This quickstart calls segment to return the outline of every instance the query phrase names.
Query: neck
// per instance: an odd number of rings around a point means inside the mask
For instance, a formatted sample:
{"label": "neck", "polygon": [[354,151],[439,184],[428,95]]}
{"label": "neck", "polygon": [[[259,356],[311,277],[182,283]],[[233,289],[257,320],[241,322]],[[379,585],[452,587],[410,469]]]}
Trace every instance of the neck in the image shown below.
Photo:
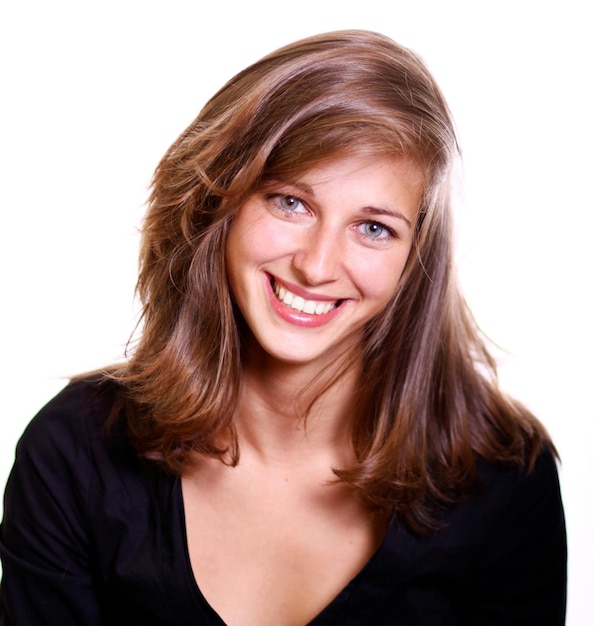
{"label": "neck", "polygon": [[[242,451],[247,446],[262,458],[272,460],[310,459],[312,455],[332,455],[340,465],[353,461],[351,439],[353,393],[359,373],[358,359],[354,359],[355,364],[344,368],[345,360],[328,367],[314,369],[310,367],[272,361],[260,353],[252,353],[247,360],[244,370],[243,387],[237,414],[237,430]],[[341,369],[345,370],[336,381],[332,382]]]}

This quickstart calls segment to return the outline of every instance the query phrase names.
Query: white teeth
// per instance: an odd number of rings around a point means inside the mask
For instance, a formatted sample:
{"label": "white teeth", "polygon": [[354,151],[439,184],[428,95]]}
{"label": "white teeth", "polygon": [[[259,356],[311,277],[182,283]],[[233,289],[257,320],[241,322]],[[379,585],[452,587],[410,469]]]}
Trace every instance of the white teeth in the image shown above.
{"label": "white teeth", "polygon": [[278,287],[280,288],[276,288],[276,294],[279,299],[286,304],[290,306],[292,304],[293,298],[293,294],[282,287]]}
{"label": "white teeth", "polygon": [[292,301],[291,305],[289,306],[294,309],[302,312],[306,301],[301,297],[299,296],[295,296]]}
{"label": "white teeth", "polygon": [[309,314],[314,314],[317,306],[314,301],[306,301],[303,308],[303,312]]}
{"label": "white teeth", "polygon": [[274,283],[274,292],[278,299],[286,305],[291,307],[292,309],[312,315],[321,315],[326,314],[336,306],[336,301],[322,301],[306,300],[300,296],[298,296],[289,291],[284,287]]}

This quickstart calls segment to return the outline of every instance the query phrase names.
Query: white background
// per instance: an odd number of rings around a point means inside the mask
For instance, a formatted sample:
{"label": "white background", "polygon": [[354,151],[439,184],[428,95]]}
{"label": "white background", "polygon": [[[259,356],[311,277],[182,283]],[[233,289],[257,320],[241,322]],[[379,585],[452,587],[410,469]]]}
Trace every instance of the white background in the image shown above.
{"label": "white background", "polygon": [[195,116],[208,97],[238,70],[276,47],[314,33],[346,27],[379,30],[421,54],[443,88],[457,121],[464,155],[464,181],[459,203],[459,263],[463,288],[481,327],[507,352],[501,354],[501,382],[536,413],[552,433],[563,458],[561,474],[569,536],[569,626],[590,626],[593,619],[592,461],[593,411],[588,395],[592,379],[592,209],[592,49],[586,2],[533,0],[492,2],[367,0],[353,3],[322,1],[217,2],[162,0],[44,1],[4,0],[0,12],[1,97],[0,136],[2,413],[0,417],[0,483],[6,482],[17,438],[32,415],[63,386],[68,375],[119,360],[135,319],[134,287],[139,224],[152,171],[167,147]]}

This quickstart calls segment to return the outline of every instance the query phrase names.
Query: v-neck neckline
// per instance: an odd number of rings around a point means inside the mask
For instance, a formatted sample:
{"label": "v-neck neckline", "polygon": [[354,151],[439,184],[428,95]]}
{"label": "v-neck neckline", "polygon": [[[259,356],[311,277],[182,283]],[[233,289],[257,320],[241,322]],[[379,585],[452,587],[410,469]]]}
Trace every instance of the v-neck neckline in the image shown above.
{"label": "v-neck neckline", "polygon": [[[369,600],[366,593],[362,592],[363,596],[358,603],[359,589],[371,589],[374,597],[383,585],[377,584],[381,578],[374,575],[377,563],[385,562],[383,554],[389,550],[390,538],[394,531],[392,522],[388,525],[386,533],[377,549],[371,556],[362,568],[346,585],[306,626],[328,626],[333,625],[346,626],[345,617],[345,611],[350,612],[353,604],[363,611]],[[183,554],[183,574],[189,586],[191,595],[196,603],[207,612],[212,622],[212,626],[227,626],[223,620],[202,592],[194,575],[190,558],[183,498],[181,482],[181,478],[176,478],[174,488],[175,507],[177,511],[179,529]],[[347,620],[348,624],[360,624],[365,622]],[[373,582],[369,585],[363,584],[369,579]],[[391,585],[385,585],[385,593]],[[354,611],[358,614],[359,610]]]}

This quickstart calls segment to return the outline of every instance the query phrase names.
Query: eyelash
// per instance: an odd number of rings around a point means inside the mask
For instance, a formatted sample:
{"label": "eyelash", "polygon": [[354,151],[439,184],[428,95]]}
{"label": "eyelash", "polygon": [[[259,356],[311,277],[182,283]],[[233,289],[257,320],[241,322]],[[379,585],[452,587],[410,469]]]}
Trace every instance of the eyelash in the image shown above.
{"label": "eyelash", "polygon": [[289,194],[274,193],[265,195],[267,199],[273,202],[275,208],[285,215],[289,217],[293,217],[296,212],[294,209],[289,209],[282,206],[282,201],[289,199],[295,201],[303,207],[306,208],[305,203],[296,196]]}
{"label": "eyelash", "polygon": [[360,222],[356,227],[358,228],[362,226],[379,226],[387,235],[386,237],[384,236],[375,237],[368,235],[363,232],[359,231],[362,236],[366,239],[375,242],[380,242],[398,238],[397,234],[394,230],[382,223],[377,221],[368,221]]}
{"label": "eyelash", "polygon": [[[381,222],[374,220],[370,220],[357,223],[354,227],[358,234],[367,240],[376,243],[399,238],[397,234],[393,229]],[[274,193],[266,194],[265,198],[274,203],[274,208],[290,219],[294,218],[297,213],[295,209],[291,209],[285,208],[282,204],[283,201],[288,200],[293,201],[307,210],[306,204],[301,199],[294,195],[290,194]],[[372,226],[374,225],[379,226],[386,234],[387,236],[373,237],[364,233],[360,228],[364,226]]]}

